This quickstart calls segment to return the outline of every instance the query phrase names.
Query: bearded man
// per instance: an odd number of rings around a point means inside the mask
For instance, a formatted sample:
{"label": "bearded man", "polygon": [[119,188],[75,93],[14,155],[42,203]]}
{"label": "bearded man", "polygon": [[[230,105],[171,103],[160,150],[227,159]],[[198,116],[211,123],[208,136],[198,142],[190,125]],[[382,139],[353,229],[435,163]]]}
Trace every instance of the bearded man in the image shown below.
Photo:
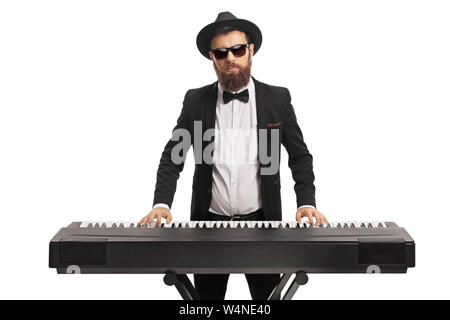
{"label": "bearded man", "polygon": [[[260,29],[252,22],[238,18],[229,12],[221,12],[215,21],[204,27],[197,36],[197,46],[201,54],[212,62],[218,81],[203,87],[188,90],[184,98],[183,107],[174,130],[184,130],[192,136],[191,143],[196,139],[195,134],[201,134],[201,149],[195,150],[196,162],[193,180],[190,216],[192,221],[205,220],[211,221],[224,220],[282,220],[279,162],[281,144],[285,147],[289,156],[288,165],[292,172],[297,203],[295,218],[299,223],[306,216],[311,224],[328,223],[326,217],[316,209],[314,178],[312,159],[299,128],[288,88],[268,85],[255,79],[251,74],[252,58],[261,47],[262,37]],[[184,166],[184,157],[182,162],[173,160],[173,152],[178,140],[172,138],[166,145],[162,154],[158,170],[152,211],[140,220],[140,224],[145,224],[161,226],[164,218],[168,224],[173,219],[170,210],[173,200],[179,175]],[[229,274],[194,274],[195,287],[201,299],[224,300]],[[256,300],[267,299],[280,279],[280,274],[245,274],[252,298]],[[213,142],[212,161],[202,161],[201,157],[211,141]],[[214,133],[210,141],[204,139],[206,131],[211,129]]]}

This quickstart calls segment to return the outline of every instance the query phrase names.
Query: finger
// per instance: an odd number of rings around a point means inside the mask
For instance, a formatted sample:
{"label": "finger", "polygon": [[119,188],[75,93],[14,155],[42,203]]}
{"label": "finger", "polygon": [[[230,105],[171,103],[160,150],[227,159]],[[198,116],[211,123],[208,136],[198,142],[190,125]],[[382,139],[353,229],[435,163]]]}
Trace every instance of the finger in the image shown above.
{"label": "finger", "polygon": [[322,216],[321,219],[321,224],[325,224],[326,223],[325,219],[326,218]]}
{"label": "finger", "polygon": [[315,218],[315,222],[316,220],[315,225],[318,226],[319,226],[321,222],[321,216],[319,212],[318,214],[317,210],[313,215]]}
{"label": "finger", "polygon": [[311,213],[309,211],[308,214],[307,214],[310,225],[314,224],[313,217]]}
{"label": "finger", "polygon": [[155,216],[156,215],[154,211],[152,211],[149,215],[148,221],[147,221],[150,227],[152,227],[154,222]]}
{"label": "finger", "polygon": [[157,214],[157,226],[160,227],[161,227],[161,221],[162,215],[161,214]]}
{"label": "finger", "polygon": [[326,216],[321,213],[321,217],[323,222],[324,223],[328,224],[329,223],[326,217],[324,217]]}
{"label": "finger", "polygon": [[316,210],[316,217],[317,225],[320,225],[324,223],[324,216],[320,211]]}
{"label": "finger", "polygon": [[170,213],[168,215],[167,213],[166,219],[166,223],[170,223],[172,221],[172,217]]}
{"label": "finger", "polygon": [[326,222],[325,216],[322,214],[320,216],[321,224],[325,224]]}
{"label": "finger", "polygon": [[296,215],[296,219],[297,223],[301,224],[301,222],[302,216],[300,211],[298,211]]}
{"label": "finger", "polygon": [[141,225],[147,222],[147,216],[143,217],[138,223],[140,225]]}

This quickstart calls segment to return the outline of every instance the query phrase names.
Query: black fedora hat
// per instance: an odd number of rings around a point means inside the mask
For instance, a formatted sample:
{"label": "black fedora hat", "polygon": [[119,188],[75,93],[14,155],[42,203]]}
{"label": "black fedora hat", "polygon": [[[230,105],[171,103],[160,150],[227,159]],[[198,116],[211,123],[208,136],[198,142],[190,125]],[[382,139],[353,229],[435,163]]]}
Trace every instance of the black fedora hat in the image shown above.
{"label": "black fedora hat", "polygon": [[196,41],[198,48],[202,55],[209,59],[210,43],[217,29],[224,26],[229,26],[235,29],[245,32],[250,37],[251,43],[254,43],[254,55],[258,51],[261,45],[262,41],[262,34],[259,28],[253,23],[247,20],[243,19],[239,19],[230,12],[227,11],[219,13],[215,21],[216,22],[211,23],[206,26],[198,33]]}

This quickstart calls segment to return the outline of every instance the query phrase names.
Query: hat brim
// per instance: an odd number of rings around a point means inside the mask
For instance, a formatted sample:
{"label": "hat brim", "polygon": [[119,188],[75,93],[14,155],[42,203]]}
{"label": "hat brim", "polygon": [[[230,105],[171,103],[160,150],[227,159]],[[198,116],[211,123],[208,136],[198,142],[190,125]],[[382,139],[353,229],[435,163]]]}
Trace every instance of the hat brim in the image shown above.
{"label": "hat brim", "polygon": [[250,36],[251,41],[254,45],[254,55],[258,51],[261,46],[262,40],[262,34],[259,28],[253,23],[247,20],[243,19],[231,19],[227,20],[223,20],[212,23],[206,26],[198,33],[196,41],[198,49],[202,55],[208,59],[210,59],[209,55],[210,43],[217,29],[224,26],[228,26],[236,28],[236,29],[244,32]]}

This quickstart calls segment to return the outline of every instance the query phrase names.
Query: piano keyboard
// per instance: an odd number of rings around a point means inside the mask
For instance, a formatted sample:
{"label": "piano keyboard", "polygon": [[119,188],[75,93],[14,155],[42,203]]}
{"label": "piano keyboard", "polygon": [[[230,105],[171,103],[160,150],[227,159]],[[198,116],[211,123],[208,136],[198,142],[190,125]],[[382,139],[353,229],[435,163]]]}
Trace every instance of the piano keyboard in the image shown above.
{"label": "piano keyboard", "polygon": [[389,226],[386,222],[378,221],[338,221],[327,224],[322,224],[318,226],[307,222],[298,223],[295,221],[175,221],[168,223],[162,223],[160,227],[158,227],[156,221],[154,223],[152,227],[148,224],[141,225],[137,222],[129,221],[83,221],[79,226],[79,228],[169,228],[223,228],[285,228],[289,229],[304,228],[388,228]]}
{"label": "piano keyboard", "polygon": [[306,221],[299,224],[295,221],[174,221],[157,226],[155,221],[152,227],[147,224],[141,226],[135,221],[78,221],[60,229],[50,242],[49,265],[60,273],[66,273],[69,266],[78,266],[82,273],[159,273],[174,272],[178,274],[195,273],[289,273],[301,271],[311,273],[366,273],[368,266],[377,265],[383,273],[403,273],[415,264],[415,246],[414,241],[405,229],[393,222],[373,221],[337,221],[317,226]]}

